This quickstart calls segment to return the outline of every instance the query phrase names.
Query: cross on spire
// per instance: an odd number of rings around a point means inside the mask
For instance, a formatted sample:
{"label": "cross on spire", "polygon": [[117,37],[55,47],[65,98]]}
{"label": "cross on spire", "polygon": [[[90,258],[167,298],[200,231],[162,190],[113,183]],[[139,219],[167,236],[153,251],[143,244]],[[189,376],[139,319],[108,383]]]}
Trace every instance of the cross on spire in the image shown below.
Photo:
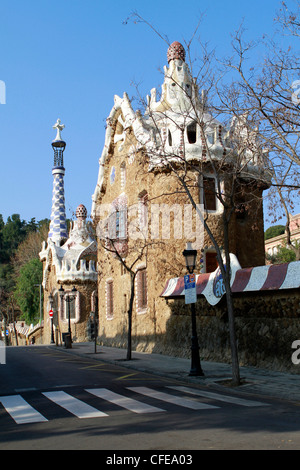
{"label": "cross on spire", "polygon": [[53,127],[55,129],[57,129],[57,134],[55,139],[53,140],[56,141],[62,141],[61,132],[65,127],[65,125],[63,124],[61,124],[61,120],[59,119],[57,119],[57,121]]}

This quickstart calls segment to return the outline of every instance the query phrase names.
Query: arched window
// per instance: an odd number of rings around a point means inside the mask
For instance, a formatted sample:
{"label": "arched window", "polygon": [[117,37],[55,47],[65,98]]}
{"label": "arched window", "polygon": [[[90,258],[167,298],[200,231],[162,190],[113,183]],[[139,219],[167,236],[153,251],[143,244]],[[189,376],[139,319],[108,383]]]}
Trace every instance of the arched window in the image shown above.
{"label": "arched window", "polygon": [[112,202],[111,213],[108,219],[108,237],[112,240],[127,240],[127,198],[125,195],[121,195]]}
{"label": "arched window", "polygon": [[187,126],[187,134],[188,142],[191,144],[196,143],[197,137],[197,126],[195,121],[191,123]]}
{"label": "arched window", "polygon": [[[80,294],[78,290],[75,295],[70,291],[65,292],[63,297],[61,300],[61,321],[66,322],[68,321],[69,315],[69,308],[70,310],[70,317],[71,323],[76,323],[79,321],[80,317]],[[74,299],[71,301],[65,300],[69,298],[70,298]]]}

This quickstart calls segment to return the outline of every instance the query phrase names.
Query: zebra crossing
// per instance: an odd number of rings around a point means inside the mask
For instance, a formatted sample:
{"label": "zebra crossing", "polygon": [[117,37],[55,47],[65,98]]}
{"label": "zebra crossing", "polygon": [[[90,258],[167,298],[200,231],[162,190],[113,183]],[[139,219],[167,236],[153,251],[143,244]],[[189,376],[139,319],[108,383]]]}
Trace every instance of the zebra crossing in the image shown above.
{"label": "zebra crossing", "polygon": [[[268,406],[267,403],[217,393],[183,386],[166,386],[166,391],[156,390],[152,388],[141,386],[137,387],[126,387],[127,390],[143,397],[150,398],[158,402],[158,406],[150,405],[138,399],[130,397],[124,394],[120,394],[105,388],[96,388],[84,389],[88,394],[99,399],[99,408],[101,408],[101,399],[116,406],[138,414],[167,412],[167,407],[161,408],[161,403],[170,404],[175,405],[180,408],[185,408],[197,411],[204,410],[216,410],[220,408],[220,403],[224,402],[238,406],[253,407]],[[67,411],[72,415],[80,419],[95,418],[104,418],[109,416],[109,414],[98,409],[64,391],[51,391],[47,392],[41,392],[42,396]],[[25,424],[43,422],[48,422],[47,418],[33,407],[30,403],[23,398],[21,394],[0,396],[0,412],[2,406],[15,422],[17,424]],[[208,403],[202,400],[214,400],[214,404]],[[181,395],[175,395],[176,390]],[[193,394],[193,398],[189,397]]]}

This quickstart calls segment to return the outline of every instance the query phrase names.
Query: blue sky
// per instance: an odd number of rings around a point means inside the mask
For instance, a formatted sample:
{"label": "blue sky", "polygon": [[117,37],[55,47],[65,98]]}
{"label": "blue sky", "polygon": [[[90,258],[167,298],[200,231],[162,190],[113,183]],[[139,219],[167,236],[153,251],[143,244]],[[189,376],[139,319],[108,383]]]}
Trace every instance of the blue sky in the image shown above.
{"label": "blue sky", "polygon": [[[138,82],[142,93],[145,97],[153,87],[160,87],[162,79],[159,69],[166,65],[167,44],[144,24],[123,23],[135,10],[168,38],[170,42],[189,40],[203,12],[204,16],[199,31],[201,40],[207,41],[220,57],[230,53],[231,34],[237,29],[244,18],[247,37],[255,39],[266,33],[272,35],[275,27],[273,19],[280,6],[280,2],[276,0],[254,0],[247,2],[236,0],[216,0],[209,2],[202,0],[190,0],[184,3],[180,0],[116,0],[109,2],[102,0],[62,0],[58,2],[47,0],[0,0],[0,79],[6,83],[6,104],[0,104],[0,158],[1,164],[0,195],[0,211],[5,221],[12,213],[18,213],[24,220],[49,218],[51,213],[53,152],[50,144],[56,134],[52,127],[59,117],[66,126],[62,134],[67,144],[64,157],[66,171],[65,180],[66,214],[70,218],[80,203],[84,204],[90,213],[92,196],[97,180],[99,159],[104,144],[105,121],[114,103],[114,94],[122,96],[125,90],[131,98],[136,92],[132,82]],[[292,0],[285,3],[293,8],[294,4]]]}

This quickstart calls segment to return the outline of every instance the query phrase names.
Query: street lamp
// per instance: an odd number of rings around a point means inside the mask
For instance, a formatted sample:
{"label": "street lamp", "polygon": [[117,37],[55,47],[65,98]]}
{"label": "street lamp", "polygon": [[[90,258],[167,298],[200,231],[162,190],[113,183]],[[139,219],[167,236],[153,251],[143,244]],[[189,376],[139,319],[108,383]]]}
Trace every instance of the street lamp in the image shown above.
{"label": "street lamp", "polygon": [[[191,357],[191,369],[189,375],[192,376],[203,376],[204,374],[202,370],[200,362],[199,348],[196,325],[196,318],[195,303],[191,303],[191,309],[192,317],[191,315],[192,325],[192,334]],[[196,264],[197,251],[192,249],[190,243],[188,243],[187,248],[183,251],[183,255],[185,259],[187,269],[190,274],[193,274]]]}
{"label": "street lamp", "polygon": [[[54,338],[53,323],[53,315],[52,313],[51,320],[51,344],[55,343],[54,342]],[[48,299],[50,306],[51,311],[53,308],[53,297],[51,293],[50,293],[48,297]]]}
{"label": "street lamp", "polygon": [[70,339],[70,344],[72,343],[71,332],[71,328],[70,309],[70,303],[75,299],[77,291],[75,287],[71,290],[72,295],[69,295],[65,297],[64,294],[65,292],[62,285],[58,291],[62,300],[66,301],[68,305],[68,332]]}
{"label": "street lamp", "polygon": [[189,273],[193,273],[194,270],[196,265],[197,250],[193,250],[190,245],[188,242],[187,247],[183,252],[183,256],[185,257],[186,266]]}

